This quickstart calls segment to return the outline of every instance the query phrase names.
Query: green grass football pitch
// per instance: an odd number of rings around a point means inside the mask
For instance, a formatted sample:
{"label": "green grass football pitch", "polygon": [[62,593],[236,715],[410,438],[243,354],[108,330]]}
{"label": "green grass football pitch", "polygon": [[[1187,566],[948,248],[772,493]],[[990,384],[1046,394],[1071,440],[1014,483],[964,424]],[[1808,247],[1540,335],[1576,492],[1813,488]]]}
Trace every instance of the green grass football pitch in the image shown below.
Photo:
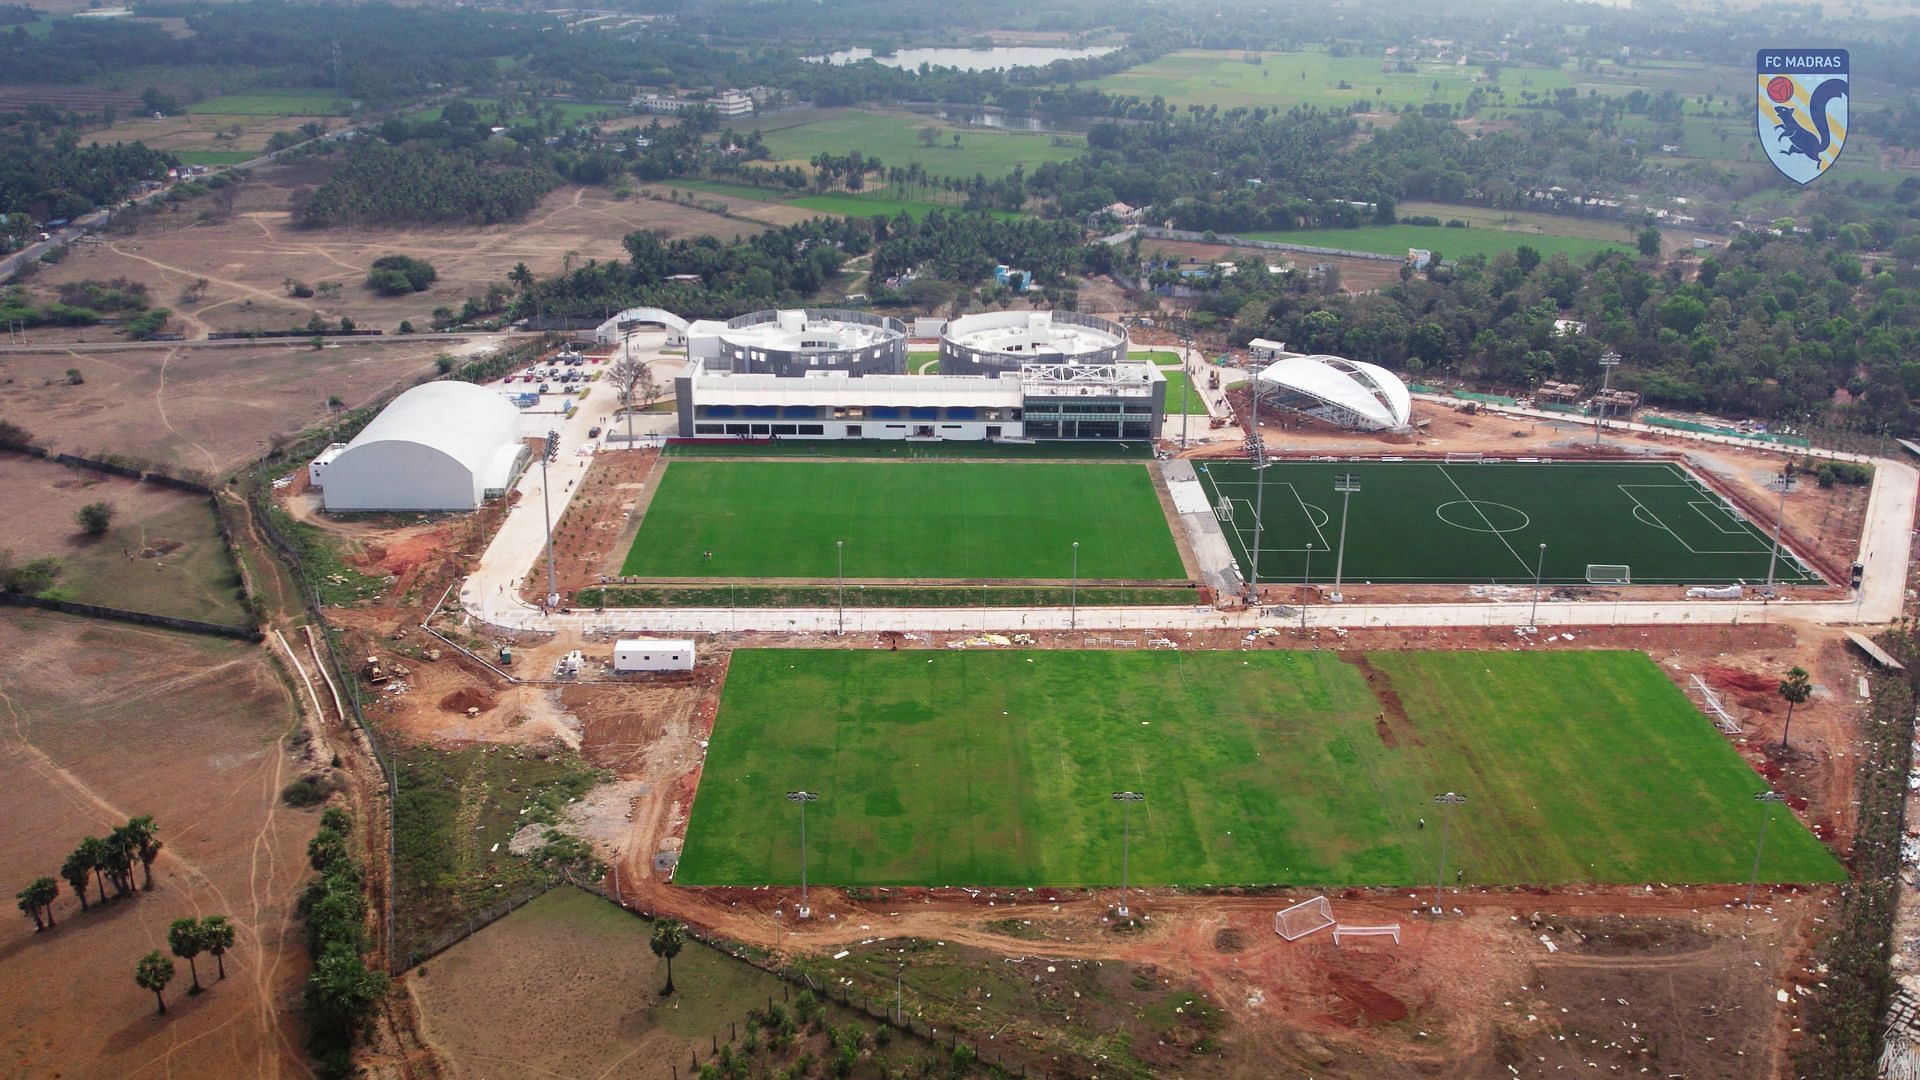
{"label": "green grass football pitch", "polygon": [[[1745,881],[1764,812],[1752,799],[1766,784],[1645,655],[1628,652],[1334,652],[737,650],[733,655],[675,880],[684,885],[790,885],[799,881],[798,810],[783,797],[796,788],[820,794],[807,811],[809,881],[837,885],[1107,886],[1119,881],[1122,811],[1110,794],[1128,788],[1147,797],[1132,813],[1131,881],[1142,884],[1431,885],[1438,863],[1438,791],[1468,796],[1449,826],[1449,879],[1461,867],[1468,885]],[[1759,876],[1766,881],[1842,881],[1843,868],[1789,812],[1774,811]]]}
{"label": "green grass football pitch", "polygon": [[[1532,583],[1543,543],[1547,545],[1540,579],[1553,584],[1586,584],[1590,565],[1626,565],[1633,583],[1704,585],[1767,580],[1770,544],[1769,535],[1678,465],[1669,463],[1575,463],[1283,462],[1266,469],[1259,573],[1263,582],[1305,581],[1310,543],[1312,582],[1333,581],[1342,502],[1333,489],[1337,474],[1357,476],[1362,490],[1351,497],[1344,558],[1344,583]],[[1197,473],[1214,507],[1231,504],[1231,519],[1221,523],[1243,572],[1250,573],[1255,534],[1256,475],[1247,462],[1207,463]],[[1811,583],[1820,579],[1783,548],[1773,574],[1779,584]]]}
{"label": "green grass football pitch", "polygon": [[1080,580],[1180,580],[1187,576],[1145,464],[897,461],[708,461],[675,459],[667,468],[623,566],[623,575],[645,577],[835,579],[836,541],[845,540],[844,573],[850,579],[1068,580],[1073,574],[1072,544],[1077,541]]}

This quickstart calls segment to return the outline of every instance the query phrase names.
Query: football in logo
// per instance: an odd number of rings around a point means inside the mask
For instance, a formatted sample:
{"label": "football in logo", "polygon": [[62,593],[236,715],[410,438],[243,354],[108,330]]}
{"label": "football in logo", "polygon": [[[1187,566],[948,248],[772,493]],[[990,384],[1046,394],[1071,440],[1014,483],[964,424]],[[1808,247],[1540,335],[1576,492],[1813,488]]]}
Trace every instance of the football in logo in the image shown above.
{"label": "football in logo", "polygon": [[1837,160],[1845,143],[1849,121],[1850,87],[1848,51],[1840,49],[1806,48],[1761,50],[1757,55],[1757,133],[1764,152],[1779,172],[1797,184],[1806,185],[1824,174]]}

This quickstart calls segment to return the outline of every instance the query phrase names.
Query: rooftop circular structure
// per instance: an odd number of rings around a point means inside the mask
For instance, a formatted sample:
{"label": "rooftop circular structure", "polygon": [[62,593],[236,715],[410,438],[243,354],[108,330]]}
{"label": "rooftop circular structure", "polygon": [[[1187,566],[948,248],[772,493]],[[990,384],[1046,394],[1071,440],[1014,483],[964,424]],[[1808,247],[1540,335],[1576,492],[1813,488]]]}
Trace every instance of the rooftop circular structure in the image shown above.
{"label": "rooftop circular structure", "polygon": [[1330,355],[1295,355],[1276,360],[1254,376],[1263,400],[1349,429],[1391,431],[1407,427],[1411,418],[1411,396],[1402,379],[1378,365]]}
{"label": "rooftop circular structure", "polygon": [[843,309],[790,309],[753,312],[730,320],[717,332],[717,357],[735,372],[795,377],[818,372],[844,372],[851,375],[905,374],[907,327],[901,320]]}
{"label": "rooftop circular structure", "polygon": [[1111,320],[1073,312],[1052,310],[987,312],[954,319],[947,324],[940,344],[941,374],[993,374],[1018,370],[1025,364],[1109,364],[1126,362],[1129,341],[1125,327]]}

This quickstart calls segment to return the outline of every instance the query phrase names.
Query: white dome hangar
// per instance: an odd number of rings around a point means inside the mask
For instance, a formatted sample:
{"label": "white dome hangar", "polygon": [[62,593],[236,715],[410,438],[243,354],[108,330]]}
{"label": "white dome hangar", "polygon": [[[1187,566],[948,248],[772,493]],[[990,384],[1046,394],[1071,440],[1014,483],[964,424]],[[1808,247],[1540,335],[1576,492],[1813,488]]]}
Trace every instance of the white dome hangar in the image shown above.
{"label": "white dome hangar", "polygon": [[487,497],[504,491],[531,454],[520,434],[520,412],[499,393],[463,382],[438,381],[415,387],[398,396],[326,465],[323,486],[324,505],[328,511],[466,511],[478,508]]}
{"label": "white dome hangar", "polygon": [[963,317],[947,322],[940,344],[942,374],[995,374],[1005,371],[1017,372],[1025,364],[1115,364],[1127,361],[1128,337],[1125,327],[1111,320],[1073,312],[1055,310],[987,312]]}
{"label": "white dome hangar", "polygon": [[1276,361],[1256,374],[1256,387],[1263,401],[1329,422],[1343,428],[1373,431],[1392,431],[1407,428],[1411,419],[1411,396],[1402,379],[1378,365],[1329,355],[1294,355]]}

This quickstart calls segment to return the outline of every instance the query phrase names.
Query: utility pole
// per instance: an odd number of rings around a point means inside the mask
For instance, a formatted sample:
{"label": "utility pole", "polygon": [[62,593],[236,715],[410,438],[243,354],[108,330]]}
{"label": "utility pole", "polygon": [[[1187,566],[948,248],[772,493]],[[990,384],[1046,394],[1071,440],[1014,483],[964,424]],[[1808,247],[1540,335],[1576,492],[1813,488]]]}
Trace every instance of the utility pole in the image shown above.
{"label": "utility pole", "polygon": [[836,540],[837,616],[838,627],[836,632],[840,636],[844,636],[844,540]]}
{"label": "utility pole", "polygon": [[1529,628],[1537,628],[1537,607],[1540,594],[1544,561],[1544,555],[1547,547],[1546,543],[1540,543],[1536,566],[1536,572],[1528,623]]}
{"label": "utility pole", "polygon": [[1119,791],[1113,793],[1112,798],[1123,805],[1123,843],[1122,898],[1116,912],[1120,918],[1130,918],[1128,902],[1128,882],[1130,847],[1130,811],[1133,804],[1144,801],[1144,794],[1132,791]]}
{"label": "utility pole", "polygon": [[1599,445],[1606,404],[1606,396],[1610,382],[1611,371],[1621,363],[1621,356],[1609,349],[1599,359],[1599,363],[1603,370],[1603,387],[1596,407],[1595,446]]}
{"label": "utility pole", "polygon": [[558,597],[553,546],[549,475],[548,466],[557,459],[559,451],[559,433],[555,430],[550,430],[547,435],[541,458],[543,506],[545,517],[546,542],[547,585],[545,609],[550,611],[558,606]]}
{"label": "utility pole", "polygon": [[1448,823],[1454,807],[1465,804],[1468,800],[1465,796],[1450,791],[1435,796],[1433,801],[1441,806],[1441,838],[1439,867],[1436,879],[1436,887],[1433,906],[1434,913],[1439,914],[1444,910],[1441,901],[1441,893],[1446,865]]}
{"label": "utility pole", "polygon": [[1750,911],[1753,906],[1765,835],[1769,824],[1773,806],[1778,803],[1785,801],[1785,794],[1768,789],[1753,796],[1754,800],[1763,805],[1763,814],[1756,845],[1756,849],[1746,904],[1746,908]]}
{"label": "utility pole", "polygon": [[1072,563],[1072,583],[1070,589],[1070,630],[1077,630],[1077,556],[1080,543],[1076,540],[1071,543]]}
{"label": "utility pole", "polygon": [[1197,377],[1190,367],[1190,355],[1192,348],[1193,338],[1190,331],[1184,331],[1182,336],[1181,369],[1183,374],[1181,446],[1185,450],[1189,445],[1190,397],[1193,378]]}
{"label": "utility pole", "polygon": [[1348,508],[1351,494],[1360,491],[1359,478],[1354,474],[1338,474],[1334,480],[1334,491],[1343,495],[1342,515],[1336,560],[1336,572],[1330,599],[1333,603],[1343,603],[1344,599],[1341,589],[1344,555],[1344,547],[1348,518]]}
{"label": "utility pole", "polygon": [[818,800],[820,796],[816,793],[803,790],[788,791],[785,798],[800,805],[800,840],[802,898],[796,917],[803,920],[810,918],[811,914],[808,898],[805,818],[805,809],[807,804]]}
{"label": "utility pole", "polygon": [[1784,504],[1787,495],[1794,485],[1790,460],[1783,468],[1780,478],[1780,494],[1776,516],[1776,526],[1772,544],[1770,548],[1765,594],[1770,600],[1774,592],[1777,557],[1783,542],[1784,518]]}
{"label": "utility pole", "polygon": [[1251,555],[1251,577],[1248,584],[1250,593],[1257,605],[1260,552],[1263,541],[1263,515],[1264,473],[1266,466],[1264,442],[1259,425],[1259,372],[1255,371],[1250,380],[1252,401],[1251,406],[1252,421],[1249,448],[1253,459],[1256,478],[1254,549]]}

